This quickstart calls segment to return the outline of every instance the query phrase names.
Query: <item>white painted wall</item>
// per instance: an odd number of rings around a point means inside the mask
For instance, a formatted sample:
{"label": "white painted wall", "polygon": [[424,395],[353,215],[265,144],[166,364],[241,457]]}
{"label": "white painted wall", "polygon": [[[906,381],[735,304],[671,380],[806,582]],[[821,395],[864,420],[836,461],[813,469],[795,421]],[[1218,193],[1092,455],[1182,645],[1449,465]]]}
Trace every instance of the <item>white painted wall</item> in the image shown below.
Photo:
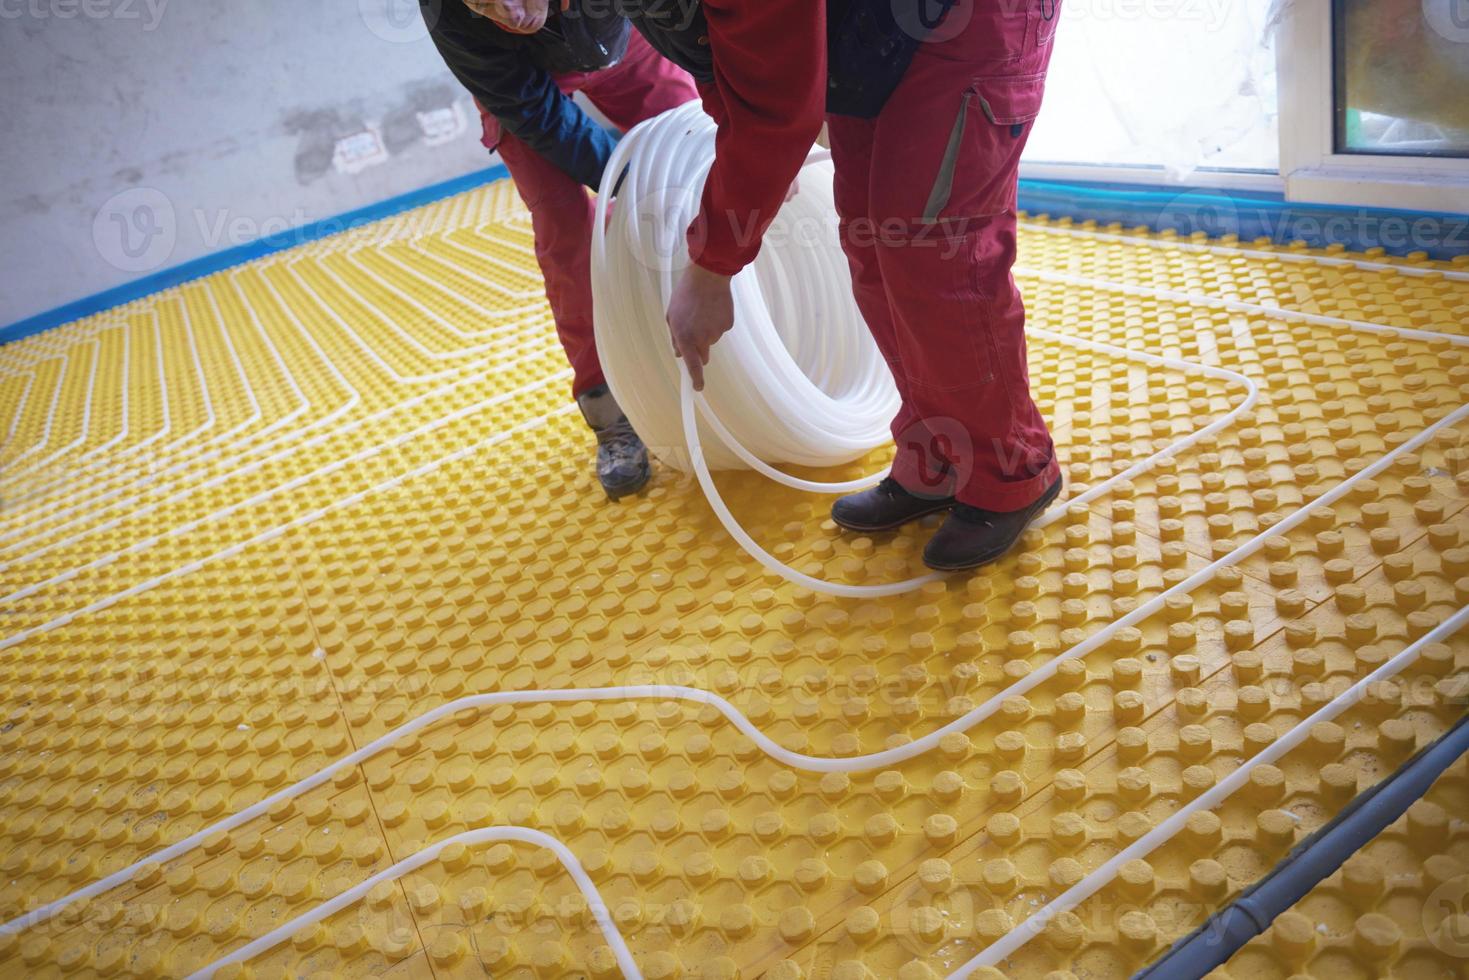
{"label": "white painted wall", "polygon": [[[333,215],[488,166],[470,99],[444,67],[422,26],[416,0],[0,0],[0,321],[0,326],[201,255]],[[353,165],[350,150],[381,148]],[[449,127],[436,146],[424,128]]]}

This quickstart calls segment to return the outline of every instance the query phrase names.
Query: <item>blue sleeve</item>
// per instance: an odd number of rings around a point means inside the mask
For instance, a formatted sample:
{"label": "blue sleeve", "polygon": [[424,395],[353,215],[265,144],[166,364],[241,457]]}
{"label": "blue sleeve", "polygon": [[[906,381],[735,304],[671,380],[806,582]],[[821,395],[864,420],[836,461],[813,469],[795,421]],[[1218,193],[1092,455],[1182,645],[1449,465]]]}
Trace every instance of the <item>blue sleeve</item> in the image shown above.
{"label": "blue sleeve", "polygon": [[511,43],[496,43],[498,30],[487,22],[475,22],[468,8],[457,0],[424,6],[426,16],[435,7],[437,16],[427,16],[431,37],[451,71],[480,104],[501,123],[502,127],[577,181],[595,190],[615,144],[614,136],[586,115],[572,99],[561,92],[549,72],[535,65]]}

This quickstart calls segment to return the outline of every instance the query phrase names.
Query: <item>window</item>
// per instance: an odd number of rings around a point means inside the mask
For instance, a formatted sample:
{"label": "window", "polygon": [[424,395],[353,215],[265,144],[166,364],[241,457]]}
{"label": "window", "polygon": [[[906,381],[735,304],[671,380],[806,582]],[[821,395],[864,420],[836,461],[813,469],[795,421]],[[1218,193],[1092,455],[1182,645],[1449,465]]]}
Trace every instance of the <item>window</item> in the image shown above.
{"label": "window", "polygon": [[1469,156],[1464,153],[1465,84],[1469,81],[1469,0],[1290,0],[1283,4],[1278,42],[1281,134],[1281,173],[1289,200],[1445,212],[1469,210]]}
{"label": "window", "polygon": [[1045,104],[1025,152],[1021,176],[1275,190],[1291,201],[1446,212],[1469,210],[1469,0],[1064,0]]}
{"label": "window", "polygon": [[1335,0],[1332,20],[1335,85],[1334,149],[1337,153],[1469,157],[1469,0]]}

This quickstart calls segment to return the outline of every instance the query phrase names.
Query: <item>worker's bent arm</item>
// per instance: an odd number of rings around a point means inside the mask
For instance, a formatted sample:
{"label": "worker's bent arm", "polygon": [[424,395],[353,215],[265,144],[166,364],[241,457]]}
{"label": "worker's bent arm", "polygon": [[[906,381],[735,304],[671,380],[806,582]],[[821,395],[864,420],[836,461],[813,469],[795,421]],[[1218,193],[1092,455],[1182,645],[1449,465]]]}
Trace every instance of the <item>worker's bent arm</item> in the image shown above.
{"label": "worker's bent arm", "polygon": [[826,71],[825,3],[820,0],[703,0],[714,69],[713,83],[700,85],[705,108],[717,122],[716,157],[704,187],[699,214],[687,233],[691,260],[711,271],[731,276],[756,257],[765,230],[780,207],[821,127],[824,107]]}
{"label": "worker's bent arm", "polygon": [[595,190],[615,144],[613,136],[582,111],[571,98],[562,93],[549,72],[530,63],[519,51],[486,40],[485,32],[497,30],[484,20],[478,20],[460,0],[444,0],[437,18],[429,18],[431,37],[451,71],[486,111],[498,119],[502,127],[577,181]]}

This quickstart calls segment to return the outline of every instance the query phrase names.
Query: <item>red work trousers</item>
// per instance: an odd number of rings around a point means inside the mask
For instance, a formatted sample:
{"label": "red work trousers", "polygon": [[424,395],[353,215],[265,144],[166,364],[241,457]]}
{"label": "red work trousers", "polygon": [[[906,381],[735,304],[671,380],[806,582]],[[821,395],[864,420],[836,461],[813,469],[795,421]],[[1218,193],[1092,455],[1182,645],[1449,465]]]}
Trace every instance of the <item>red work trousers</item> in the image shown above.
{"label": "red work trousers", "polygon": [[[595,345],[589,264],[590,236],[596,208],[587,188],[508,132],[503,132],[497,120],[481,109],[485,147],[499,150],[521,197],[531,213],[537,259],[543,273],[546,293],[559,337],[574,373],[572,397],[605,382]],[[557,75],[556,82],[565,94],[580,91],[616,126],[624,131],[644,120],[698,97],[691,76],[659,55],[635,30],[624,57],[617,65],[594,72]]]}
{"label": "red work trousers", "polygon": [[918,51],[900,84],[875,119],[828,116],[841,235],[858,305],[896,380],[903,403],[891,426],[898,447],[892,475],[907,490],[929,496],[955,496],[964,503],[994,511],[1018,510],[1037,500],[1060,474],[1050,435],[1029,390],[1022,299],[1011,275],[1016,253],[1016,200],[1019,157],[1040,106],[1056,23],[1058,0],[979,0],[955,6]]}

